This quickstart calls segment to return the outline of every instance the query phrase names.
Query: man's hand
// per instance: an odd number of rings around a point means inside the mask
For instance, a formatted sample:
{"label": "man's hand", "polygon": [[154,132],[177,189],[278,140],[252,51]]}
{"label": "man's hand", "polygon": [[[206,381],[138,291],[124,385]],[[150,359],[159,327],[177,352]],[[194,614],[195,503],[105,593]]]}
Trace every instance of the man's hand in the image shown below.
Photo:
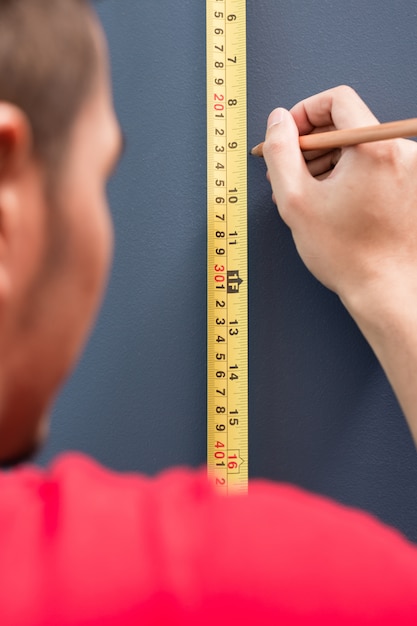
{"label": "man's hand", "polygon": [[321,282],[337,293],[369,341],[392,383],[417,442],[417,145],[412,141],[400,139],[359,145],[325,153],[319,152],[302,153],[299,148],[298,135],[327,130],[371,125],[378,122],[353,89],[344,86],[329,90],[300,102],[290,111],[276,109],[269,117],[264,152],[273,193],[280,214],[291,230],[299,253],[306,265]]}

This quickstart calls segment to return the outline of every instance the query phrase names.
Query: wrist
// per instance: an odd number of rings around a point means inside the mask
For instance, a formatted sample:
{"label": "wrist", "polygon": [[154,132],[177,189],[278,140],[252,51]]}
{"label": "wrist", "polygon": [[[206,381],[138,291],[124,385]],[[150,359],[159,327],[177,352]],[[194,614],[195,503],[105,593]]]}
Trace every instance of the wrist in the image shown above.
{"label": "wrist", "polygon": [[386,336],[390,336],[394,333],[398,336],[405,335],[404,340],[411,340],[414,335],[417,339],[417,267],[411,272],[396,272],[392,277],[388,272],[381,276],[350,290],[340,295],[340,299],[366,337],[372,343],[377,339],[382,340]]}
{"label": "wrist", "polygon": [[392,283],[388,280],[380,285],[369,285],[366,290],[357,291],[342,300],[370,345],[384,370],[401,406],[417,446],[417,390],[416,383],[417,361],[417,288],[412,280],[408,283],[402,279]]}
{"label": "wrist", "polygon": [[417,364],[417,270],[414,277],[409,277],[404,273],[392,280],[388,274],[384,274],[383,280],[376,280],[352,291],[341,299],[346,308],[369,343],[386,372],[390,376],[392,367],[398,367],[398,361],[404,359]]}

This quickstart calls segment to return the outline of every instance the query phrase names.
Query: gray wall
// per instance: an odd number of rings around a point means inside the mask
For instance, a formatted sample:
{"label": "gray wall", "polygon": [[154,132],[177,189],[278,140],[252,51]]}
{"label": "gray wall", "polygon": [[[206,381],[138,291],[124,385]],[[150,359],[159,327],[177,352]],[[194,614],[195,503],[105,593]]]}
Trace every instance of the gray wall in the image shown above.
{"label": "gray wall", "polygon": [[[106,301],[82,361],[55,406],[50,440],[38,460],[43,465],[61,450],[79,449],[115,469],[152,473],[175,464],[200,465],[205,462],[205,335],[206,331],[205,290],[205,2],[201,0],[107,0],[98,5],[111,50],[116,108],[128,141],[127,153],[109,189],[116,234],[115,260]],[[263,161],[249,158],[250,361],[250,475],[291,482],[371,511],[417,541],[417,457],[399,407],[370,349],[335,296],[316,283],[299,261],[289,232],[272,206]],[[250,146],[263,139],[266,115],[277,105],[289,107],[301,98],[340,83],[353,85],[383,121],[416,116],[417,4],[412,0],[395,3],[381,0],[248,0],[248,133]]]}

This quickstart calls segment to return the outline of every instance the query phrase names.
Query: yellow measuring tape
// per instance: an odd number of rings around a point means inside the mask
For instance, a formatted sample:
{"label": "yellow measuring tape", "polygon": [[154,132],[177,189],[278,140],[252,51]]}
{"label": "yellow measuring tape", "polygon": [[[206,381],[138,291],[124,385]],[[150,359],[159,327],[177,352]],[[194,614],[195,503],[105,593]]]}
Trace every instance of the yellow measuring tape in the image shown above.
{"label": "yellow measuring tape", "polygon": [[248,487],[248,324],[247,301],[248,276],[247,263],[247,210],[246,61],[246,0],[206,0],[207,84],[207,263],[208,329],[207,333],[208,451],[207,463],[209,479],[221,494],[247,493]]}

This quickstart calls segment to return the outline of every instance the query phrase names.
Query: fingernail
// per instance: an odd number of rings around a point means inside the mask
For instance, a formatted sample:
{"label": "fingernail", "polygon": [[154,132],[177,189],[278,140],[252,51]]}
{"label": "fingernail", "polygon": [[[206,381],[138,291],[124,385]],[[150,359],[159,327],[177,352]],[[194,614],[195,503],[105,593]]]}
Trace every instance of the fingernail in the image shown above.
{"label": "fingernail", "polygon": [[273,110],[269,116],[267,124],[267,128],[269,128],[274,125],[280,124],[283,118],[284,109],[282,108],[278,108],[274,110]]}

